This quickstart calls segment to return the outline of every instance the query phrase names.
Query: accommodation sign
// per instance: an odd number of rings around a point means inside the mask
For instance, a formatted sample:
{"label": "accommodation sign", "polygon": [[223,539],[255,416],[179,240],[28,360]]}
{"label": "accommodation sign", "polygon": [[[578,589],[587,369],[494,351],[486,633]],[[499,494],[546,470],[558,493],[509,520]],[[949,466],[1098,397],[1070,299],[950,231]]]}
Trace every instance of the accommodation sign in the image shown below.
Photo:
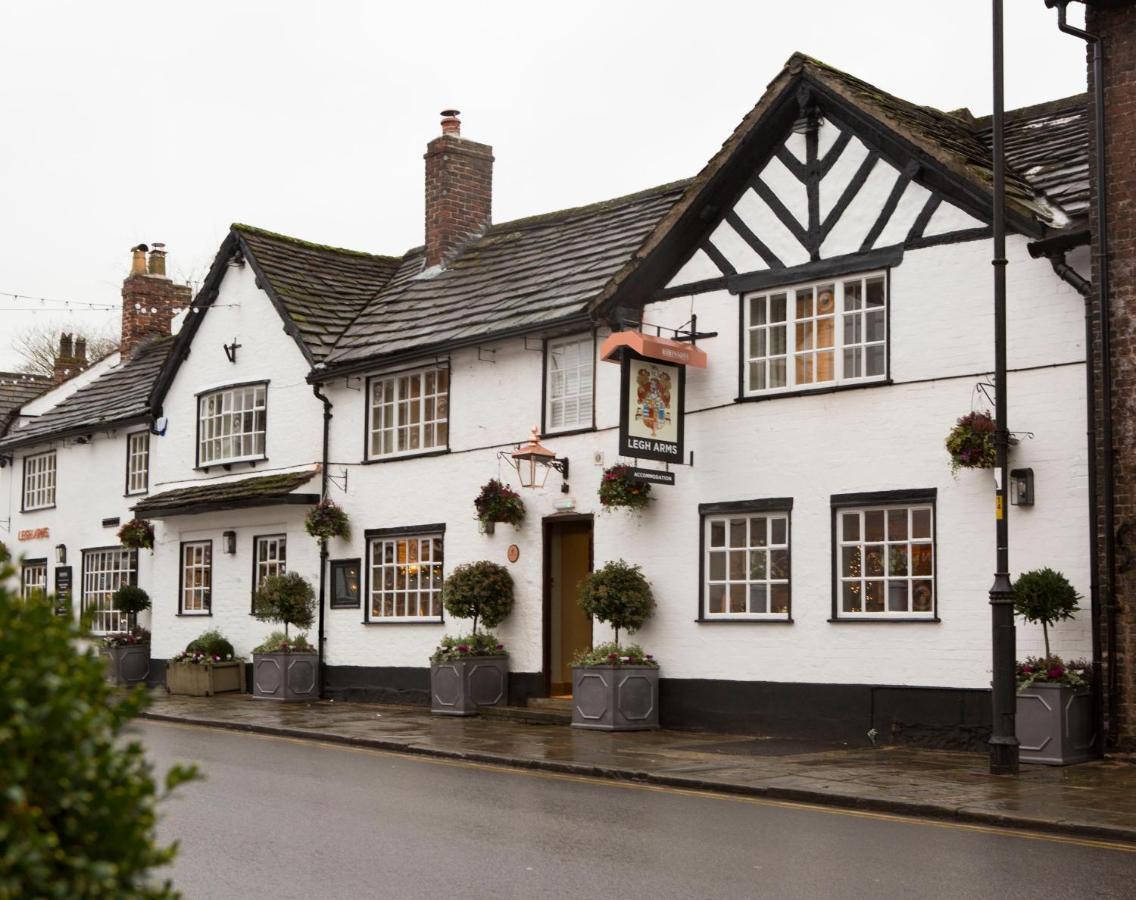
{"label": "accommodation sign", "polygon": [[684,454],[683,437],[685,367],[643,357],[630,351],[625,351],[622,361],[620,435],[619,454],[633,458],[682,463]]}

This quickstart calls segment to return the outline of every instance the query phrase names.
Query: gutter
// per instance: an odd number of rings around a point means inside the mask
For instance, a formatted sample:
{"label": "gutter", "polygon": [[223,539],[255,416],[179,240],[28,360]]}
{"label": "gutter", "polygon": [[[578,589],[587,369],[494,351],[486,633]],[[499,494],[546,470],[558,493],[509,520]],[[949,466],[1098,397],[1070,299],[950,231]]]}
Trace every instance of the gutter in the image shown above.
{"label": "gutter", "polygon": [[[325,604],[328,561],[328,544],[326,536],[320,538],[320,570],[318,596],[318,619],[317,642],[319,678],[319,699],[325,699]],[[316,384],[313,388],[313,393],[323,404],[323,432],[320,499],[327,500],[330,426],[332,415],[332,403],[321,391],[320,385]]]}

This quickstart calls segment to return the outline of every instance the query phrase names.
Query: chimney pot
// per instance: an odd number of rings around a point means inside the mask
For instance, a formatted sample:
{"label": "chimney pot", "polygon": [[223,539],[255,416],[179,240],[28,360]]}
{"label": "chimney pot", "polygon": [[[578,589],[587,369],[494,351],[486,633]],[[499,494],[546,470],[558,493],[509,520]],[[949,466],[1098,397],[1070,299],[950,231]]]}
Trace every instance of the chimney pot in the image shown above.
{"label": "chimney pot", "polygon": [[460,111],[455,109],[446,109],[441,112],[442,117],[441,124],[443,135],[449,135],[460,136]]}
{"label": "chimney pot", "polygon": [[493,154],[491,146],[460,138],[459,110],[454,109],[442,110],[442,134],[429,142],[425,156],[425,264],[427,268],[442,266],[468,242],[482,234],[491,223]]}
{"label": "chimney pot", "polygon": [[131,274],[146,274],[147,268],[146,254],[149,248],[143,243],[131,248],[132,257],[131,270]]}
{"label": "chimney pot", "polygon": [[78,365],[82,367],[86,365],[87,361],[86,346],[86,339],[81,336],[75,340],[74,347],[74,357]]}
{"label": "chimney pot", "polygon": [[[140,343],[148,337],[170,334],[172,317],[191,302],[192,292],[188,286],[176,284],[166,277],[166,250],[164,244],[155,243],[151,252],[148,267],[145,256],[148,249],[145,244],[134,248],[135,262],[130,275],[124,281],[122,289],[122,313],[120,351],[124,360],[129,358]],[[151,277],[138,278],[140,273]],[[141,257],[141,268],[136,268]]]}
{"label": "chimney pot", "polygon": [[149,259],[149,265],[148,270],[150,275],[166,278],[166,257],[165,244],[160,242],[155,242],[152,246]]}

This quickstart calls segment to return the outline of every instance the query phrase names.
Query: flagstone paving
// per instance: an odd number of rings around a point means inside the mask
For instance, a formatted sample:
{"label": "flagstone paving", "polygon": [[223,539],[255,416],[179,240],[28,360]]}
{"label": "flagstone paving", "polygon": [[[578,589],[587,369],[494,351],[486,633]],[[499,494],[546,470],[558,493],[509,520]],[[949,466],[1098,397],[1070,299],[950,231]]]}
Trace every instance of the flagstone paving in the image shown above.
{"label": "flagstone paving", "polygon": [[1125,759],[1106,759],[1069,767],[1024,765],[1016,778],[988,775],[985,755],[894,746],[854,747],[717,734],[665,731],[622,733],[591,732],[558,725],[536,725],[500,719],[435,717],[422,708],[325,701],[295,705],[253,700],[250,695],[226,694],[208,698],[170,696],[155,690],[148,718],[365,746],[395,751],[756,796],[1098,836],[1136,842],[1136,764]]}

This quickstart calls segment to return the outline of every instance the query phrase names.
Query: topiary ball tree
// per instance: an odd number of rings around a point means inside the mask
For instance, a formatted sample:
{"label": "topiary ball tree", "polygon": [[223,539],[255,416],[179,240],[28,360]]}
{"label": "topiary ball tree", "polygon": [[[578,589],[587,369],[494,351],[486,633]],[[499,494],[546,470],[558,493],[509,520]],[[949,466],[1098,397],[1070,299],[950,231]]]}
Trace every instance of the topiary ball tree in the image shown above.
{"label": "topiary ball tree", "polygon": [[639,566],[629,564],[622,560],[611,561],[585,578],[579,587],[579,604],[588,615],[613,626],[615,634],[615,644],[619,644],[619,633],[621,629],[633,634],[642,626],[654,610],[655,601],[649,585]]}
{"label": "topiary ball tree", "polygon": [[315,597],[311,584],[298,573],[289,572],[281,575],[269,576],[263,580],[255,595],[254,614],[261,621],[283,624],[286,639],[289,625],[302,629],[309,628],[314,623]]}
{"label": "topiary ball tree", "polygon": [[442,597],[444,608],[455,618],[472,619],[473,625],[472,631],[476,636],[479,620],[485,628],[493,628],[502,622],[512,610],[514,599],[512,578],[506,568],[490,561],[480,561],[457,566],[444,583]]}
{"label": "topiary ball tree", "polygon": [[1073,618],[1079,607],[1078,602],[1082,597],[1063,574],[1047,567],[1023,573],[1013,585],[1015,612],[1031,623],[1042,623],[1046,657],[1051,657],[1048,633],[1048,627],[1059,621]]}
{"label": "topiary ball tree", "polygon": [[104,662],[91,650],[77,650],[80,638],[89,637],[70,617],[54,615],[52,600],[21,600],[11,585],[12,567],[0,566],[0,756],[0,897],[85,897],[176,898],[170,882],[156,879],[154,870],[173,861],[176,847],[157,845],[157,802],[178,784],[194,777],[194,770],[175,765],[165,777],[165,791],[159,788],[141,744],[126,731],[131,721],[150,701],[146,691],[116,692],[104,679]]}
{"label": "topiary ball tree", "polygon": [[139,613],[151,607],[151,601],[148,594],[142,589],[134,585],[123,585],[114,592],[113,597],[114,608],[128,615],[129,628],[133,631],[137,629],[137,617]]}

